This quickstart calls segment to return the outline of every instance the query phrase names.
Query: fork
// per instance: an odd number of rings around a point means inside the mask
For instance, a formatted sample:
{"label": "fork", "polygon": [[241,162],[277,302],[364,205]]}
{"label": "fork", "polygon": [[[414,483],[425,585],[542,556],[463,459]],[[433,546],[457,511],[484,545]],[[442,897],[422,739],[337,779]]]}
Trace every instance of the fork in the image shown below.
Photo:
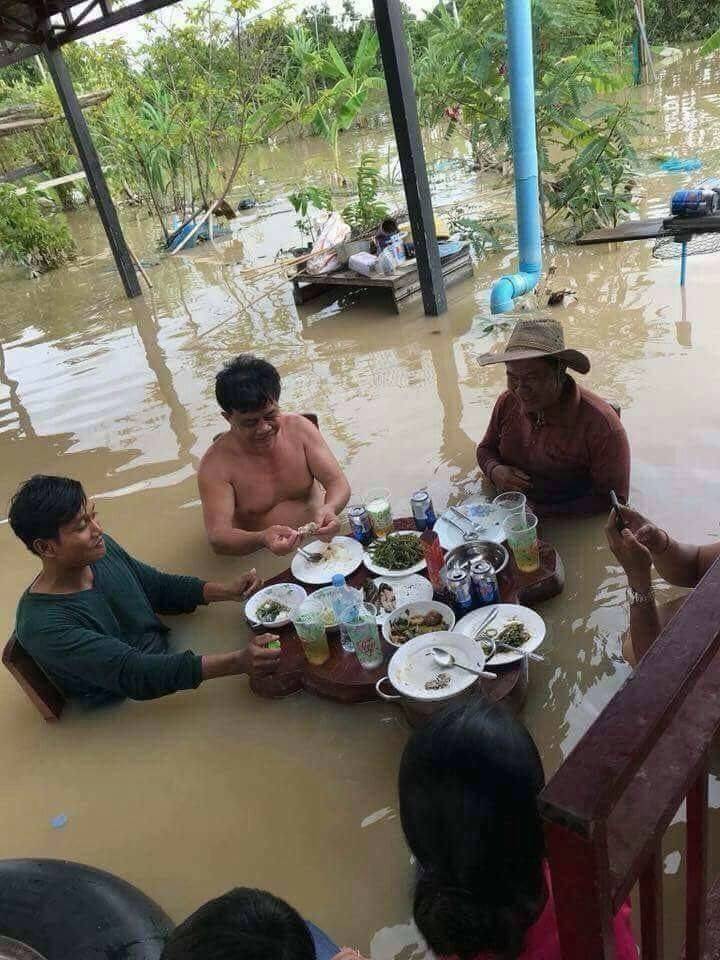
{"label": "fork", "polygon": [[473,635],[473,640],[479,641],[483,633],[486,629],[494,620],[498,614],[498,610],[496,609],[492,611],[482,622]]}
{"label": "fork", "polygon": [[515,647],[510,644],[496,641],[496,647],[499,649],[506,650],[509,652],[516,652],[529,659],[540,662],[544,662],[545,658],[541,655],[531,652],[522,650],[522,648]]}
{"label": "fork", "polygon": [[320,562],[325,559],[324,553],[310,551],[300,546],[297,551],[309,562],[314,564]]}

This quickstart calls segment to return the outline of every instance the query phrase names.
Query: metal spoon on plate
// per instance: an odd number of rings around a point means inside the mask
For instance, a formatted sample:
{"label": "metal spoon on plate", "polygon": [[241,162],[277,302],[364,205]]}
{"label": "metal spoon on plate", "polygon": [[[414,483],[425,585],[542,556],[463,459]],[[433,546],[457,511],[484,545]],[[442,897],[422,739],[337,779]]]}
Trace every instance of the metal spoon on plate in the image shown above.
{"label": "metal spoon on plate", "polygon": [[493,680],[497,679],[497,674],[482,670],[478,670],[457,662],[453,654],[443,648],[437,647],[433,647],[431,651],[435,662],[440,666],[447,669],[457,667],[481,678]]}

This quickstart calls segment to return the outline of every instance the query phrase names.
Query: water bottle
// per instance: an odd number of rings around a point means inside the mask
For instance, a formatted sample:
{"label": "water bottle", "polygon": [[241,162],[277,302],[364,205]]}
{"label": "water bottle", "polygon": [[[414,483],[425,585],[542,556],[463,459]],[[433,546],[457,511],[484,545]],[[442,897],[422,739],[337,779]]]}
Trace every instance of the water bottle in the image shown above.
{"label": "water bottle", "polygon": [[347,632],[343,619],[348,619],[349,612],[354,608],[358,608],[360,597],[359,591],[347,586],[345,577],[339,573],[332,576],[332,586],[337,589],[333,595],[332,605],[336,620],[339,625],[341,645],[346,652],[354,652],[354,645]]}

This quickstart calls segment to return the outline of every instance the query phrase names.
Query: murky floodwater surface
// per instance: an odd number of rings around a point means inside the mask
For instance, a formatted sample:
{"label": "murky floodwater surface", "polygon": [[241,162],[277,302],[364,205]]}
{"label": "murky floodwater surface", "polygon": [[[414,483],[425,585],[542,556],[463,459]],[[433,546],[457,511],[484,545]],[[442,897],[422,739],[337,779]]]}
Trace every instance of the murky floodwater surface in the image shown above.
{"label": "murky floodwater surface", "polygon": [[[98,500],[102,521],[129,550],[164,568],[223,578],[250,564],[213,556],[205,542],[194,474],[199,457],[223,424],[213,398],[213,376],[224,361],[243,350],[270,358],[282,371],[286,409],[317,412],[325,435],[359,493],[378,480],[392,488],[397,511],[407,513],[410,491],[427,483],[438,508],[478,488],[474,451],[502,385],[502,369],[479,370],[474,358],[507,334],[504,324],[489,332],[487,293],[492,279],[514,263],[511,254],[481,262],[473,279],[449,290],[449,312],[440,319],[425,318],[418,307],[398,318],[379,300],[295,309],[288,284],[247,282],[241,270],[295,243],[294,215],[282,198],[288,187],[331,163],[323,144],[306,141],[259,152],[252,161],[270,202],[240,217],[235,240],[162,261],[149,270],[155,290],[134,303],[123,298],[97,217],[90,209],[70,218],[81,254],[77,264],[33,282],[3,274],[0,362],[0,500],[4,506],[19,481],[36,471],[76,476]],[[58,725],[45,725],[6,672],[0,671],[2,857],[47,856],[83,861],[115,872],[140,886],[179,920],[207,899],[236,884],[265,887],[284,897],[342,941],[380,958],[411,957],[419,950],[410,918],[410,864],[397,817],[396,772],[408,731],[400,712],[382,703],[345,707],[304,695],[273,703],[250,695],[244,678],[214,681],[193,692],[150,703],[130,703],[92,714],[69,710]],[[607,248],[555,248],[558,283],[578,289],[578,303],[561,312],[569,344],[588,349],[595,363],[587,385],[620,405],[633,447],[633,502],[683,538],[703,540],[719,537],[720,439],[717,255],[691,258],[685,304],[680,295],[678,261],[658,262],[644,241]],[[537,740],[550,775],[629,673],[619,654],[625,583],[605,544],[601,519],[547,525],[568,569],[565,593],[540,609],[550,628],[543,664],[534,664],[524,718]],[[700,155],[708,175],[720,173],[720,69],[716,60],[698,64],[688,55],[666,71],[657,90],[643,95],[656,112],[643,153],[676,148],[681,156]],[[174,623],[175,643],[202,652],[229,649],[247,639],[240,607],[221,604]],[[4,523],[0,527],[3,570],[1,637],[11,632],[16,598],[35,574],[35,563]],[[482,202],[485,212],[507,208],[510,196],[441,164],[434,185],[438,204]],[[693,177],[664,175],[648,162],[639,183],[645,215],[661,214],[672,191]],[[148,219],[123,211],[129,242],[141,257],[153,259],[154,228]],[[385,130],[345,138],[347,164],[369,146],[385,155],[392,140]],[[680,891],[680,824],[667,834],[666,880],[674,896]],[[255,561],[265,575],[281,570],[283,562],[263,555]],[[69,818],[64,829],[51,830],[50,819],[61,812]],[[448,157],[449,147],[433,145],[433,157]]]}

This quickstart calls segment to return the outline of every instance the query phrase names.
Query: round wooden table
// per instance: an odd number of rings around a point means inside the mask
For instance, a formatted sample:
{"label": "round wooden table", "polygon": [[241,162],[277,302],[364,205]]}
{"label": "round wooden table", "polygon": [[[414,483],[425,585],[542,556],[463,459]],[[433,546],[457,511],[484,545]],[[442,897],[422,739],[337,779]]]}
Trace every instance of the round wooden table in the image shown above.
{"label": "round wooden table", "polygon": [[[304,656],[299,638],[291,624],[278,630],[255,628],[257,632],[272,632],[280,636],[282,648],[279,670],[271,676],[253,679],[250,688],[261,697],[282,698],[303,690],[343,703],[365,702],[380,699],[374,685],[387,671],[387,661],[393,651],[388,649],[385,661],[377,670],[369,671],[362,668],[356,656],[343,650],[336,632],[328,634],[330,657],[323,665],[310,665]],[[502,602],[530,605],[557,595],[564,587],[564,570],[559,555],[550,545],[541,543],[541,568],[531,575],[518,572],[511,555],[507,568],[498,578]],[[515,663],[494,669],[498,675],[497,681],[483,680],[473,689],[493,702],[502,701],[518,712],[524,703],[528,684],[527,659]],[[346,579],[350,586],[360,589],[373,575],[362,565]],[[302,583],[288,569],[272,579],[267,583]],[[423,716],[422,711],[413,711],[406,700],[402,703],[411,722],[420,722]],[[412,518],[404,518],[394,521],[395,530],[415,529]],[[320,587],[302,584],[310,593]]]}

